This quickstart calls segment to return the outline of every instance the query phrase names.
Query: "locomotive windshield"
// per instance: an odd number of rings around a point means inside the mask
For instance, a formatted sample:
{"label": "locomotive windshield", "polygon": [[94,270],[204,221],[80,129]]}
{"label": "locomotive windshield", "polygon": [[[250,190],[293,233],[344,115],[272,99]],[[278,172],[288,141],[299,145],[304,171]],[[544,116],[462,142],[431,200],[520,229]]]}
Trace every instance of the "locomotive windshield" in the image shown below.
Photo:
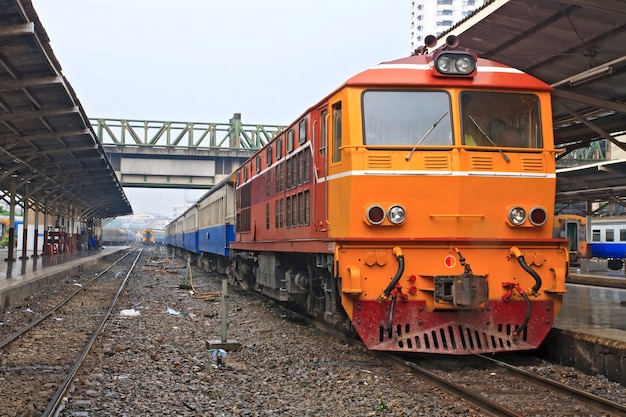
{"label": "locomotive windshield", "polygon": [[440,146],[453,145],[450,104],[450,97],[448,93],[443,91],[385,91],[378,90],[364,92],[363,97],[364,145],[420,146]]}
{"label": "locomotive windshield", "polygon": [[487,146],[527,148],[539,148],[543,146],[542,139],[538,96],[531,94],[476,91],[465,91],[460,94],[463,143],[468,146]]}

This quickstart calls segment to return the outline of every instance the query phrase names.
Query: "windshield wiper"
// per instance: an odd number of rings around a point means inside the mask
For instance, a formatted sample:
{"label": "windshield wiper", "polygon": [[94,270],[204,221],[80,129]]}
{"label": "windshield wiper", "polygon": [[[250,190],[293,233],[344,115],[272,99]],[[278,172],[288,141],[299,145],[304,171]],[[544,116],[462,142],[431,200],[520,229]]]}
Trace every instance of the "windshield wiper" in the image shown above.
{"label": "windshield wiper", "polygon": [[443,119],[448,113],[449,112],[445,112],[428,130],[421,138],[414,147],[407,155],[405,158],[407,162],[408,161],[409,161],[412,155],[416,149],[426,138],[432,131]]}
{"label": "windshield wiper", "polygon": [[494,147],[498,148],[498,150],[507,163],[510,162],[510,158],[498,147],[492,139],[481,127],[475,120],[471,115],[468,115],[469,118],[478,129],[481,133]]}

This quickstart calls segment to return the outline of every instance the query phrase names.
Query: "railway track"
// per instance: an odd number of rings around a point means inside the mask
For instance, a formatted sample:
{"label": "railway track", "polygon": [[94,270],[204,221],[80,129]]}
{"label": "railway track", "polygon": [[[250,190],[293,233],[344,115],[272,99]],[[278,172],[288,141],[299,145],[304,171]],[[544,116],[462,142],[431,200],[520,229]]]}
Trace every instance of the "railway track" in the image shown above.
{"label": "railway track", "polygon": [[50,309],[0,342],[0,416],[19,416],[26,415],[49,416],[54,414],[62,403],[64,396],[74,377],[108,319],[134,268],[142,254],[142,250],[136,250],[125,254],[111,266],[95,274],[94,278],[85,283]]}
{"label": "railway track", "polygon": [[[580,416],[626,416],[626,406],[542,376],[534,374],[523,367],[514,365],[482,355],[459,357],[412,355],[402,356],[385,353],[374,353],[379,357],[391,360],[414,373],[421,379],[471,403],[488,415],[513,417],[529,416],[561,416],[565,415]],[[312,321],[307,317],[280,305],[285,315],[304,321],[335,337],[348,337],[322,323]]]}
{"label": "railway track", "polygon": [[[480,355],[471,357],[465,361],[459,358],[428,360],[421,359],[422,363],[428,361],[428,365],[418,365],[414,360],[399,357],[395,355],[387,356],[400,364],[409,368],[421,378],[456,395],[474,404],[490,415],[516,417],[532,415],[553,416],[571,415],[584,416],[626,416],[626,406],[611,401],[593,394],[532,373],[519,366],[515,366],[495,359]],[[443,365],[442,360],[450,362]]]}

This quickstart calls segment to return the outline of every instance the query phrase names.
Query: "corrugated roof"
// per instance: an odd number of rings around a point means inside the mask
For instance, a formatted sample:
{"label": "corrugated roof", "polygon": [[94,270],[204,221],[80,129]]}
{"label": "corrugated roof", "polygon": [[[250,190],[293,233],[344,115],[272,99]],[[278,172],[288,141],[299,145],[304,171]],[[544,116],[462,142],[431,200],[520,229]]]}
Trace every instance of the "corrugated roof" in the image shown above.
{"label": "corrugated roof", "polygon": [[132,213],[132,209],[74,91],[61,72],[61,67],[50,46],[48,37],[29,0],[0,0],[0,186],[6,200],[13,181],[16,193],[21,196],[28,195],[32,205],[35,200],[58,203],[66,213],[73,212],[82,217],[109,218]]}
{"label": "corrugated roof", "polygon": [[[459,47],[475,50],[479,55],[520,69],[553,86],[553,121],[556,146],[566,150],[558,158],[573,150],[588,146],[591,142],[605,138],[626,151],[626,145],[617,138],[626,131],[626,17],[626,2],[622,0],[491,0],[481,8],[441,36],[436,47],[444,44],[448,35],[458,36]],[[557,174],[557,202],[578,201],[617,201],[626,197],[626,163],[613,161],[582,169],[561,169]]]}
{"label": "corrugated roof", "polygon": [[447,35],[457,35],[460,47],[474,50],[480,56],[498,61],[533,75],[554,87],[553,117],[555,129],[555,139],[557,146],[570,150],[585,145],[594,140],[606,138],[626,149],[614,136],[626,130],[626,36],[626,2],[615,0],[494,0],[487,3],[472,15],[440,36],[439,44],[443,44]]}

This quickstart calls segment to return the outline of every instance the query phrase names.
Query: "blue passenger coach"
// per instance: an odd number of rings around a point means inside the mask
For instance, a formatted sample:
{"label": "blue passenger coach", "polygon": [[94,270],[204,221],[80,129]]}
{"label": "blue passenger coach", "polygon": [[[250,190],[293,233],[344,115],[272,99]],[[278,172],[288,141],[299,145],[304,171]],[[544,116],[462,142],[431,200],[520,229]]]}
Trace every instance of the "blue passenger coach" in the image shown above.
{"label": "blue passenger coach", "polygon": [[223,271],[226,267],[226,260],[229,255],[230,242],[235,239],[234,210],[234,200],[235,196],[234,185],[230,178],[226,178],[212,188],[183,214],[168,224],[165,230],[166,235],[165,240],[167,244],[191,254],[196,257],[196,262],[205,269]]}
{"label": "blue passenger coach", "polygon": [[623,261],[626,257],[626,216],[613,216],[615,217],[597,218],[593,218],[591,222],[591,241],[589,242],[591,247],[591,256],[594,257],[610,259],[618,259]]}

